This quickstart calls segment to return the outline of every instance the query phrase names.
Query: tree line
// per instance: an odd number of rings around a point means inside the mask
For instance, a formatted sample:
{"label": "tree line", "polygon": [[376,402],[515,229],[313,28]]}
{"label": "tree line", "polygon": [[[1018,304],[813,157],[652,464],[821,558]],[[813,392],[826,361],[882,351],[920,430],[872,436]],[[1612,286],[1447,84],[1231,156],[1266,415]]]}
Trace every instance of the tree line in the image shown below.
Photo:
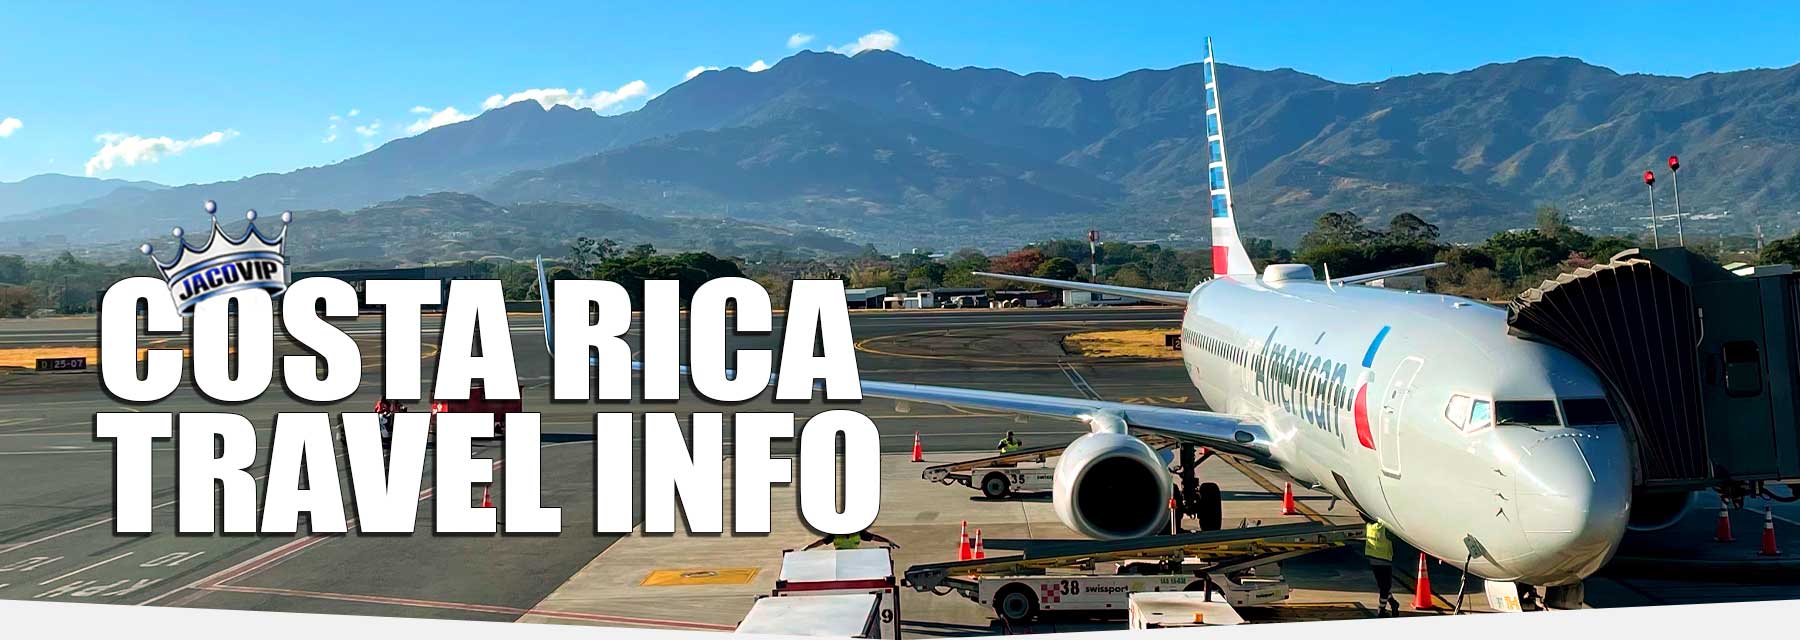
{"label": "tree line", "polygon": [[[770,251],[743,257],[723,257],[705,252],[661,253],[648,243],[625,247],[610,239],[579,237],[549,265],[548,277],[601,279],[620,283],[638,300],[645,280],[678,280],[684,300],[703,283],[717,277],[748,277],[763,283],[779,306],[793,279],[841,279],[851,288],[882,287],[891,293],[935,287],[1012,288],[1016,285],[972,275],[984,271],[1168,290],[1187,290],[1212,276],[1209,247],[1175,248],[1153,243],[1103,242],[1092,252],[1084,239],[1049,239],[993,255],[966,248],[943,254],[928,250],[886,256],[871,245],[856,255],[815,258]],[[1575,228],[1561,210],[1547,206],[1538,208],[1535,227],[1503,231],[1472,245],[1442,241],[1436,226],[1411,213],[1397,214],[1378,227],[1353,212],[1326,212],[1292,249],[1278,248],[1268,239],[1245,238],[1246,247],[1259,270],[1270,263],[1296,262],[1311,265],[1317,275],[1347,275],[1442,261],[1448,266],[1427,273],[1429,289],[1484,300],[1504,300],[1563,272],[1604,262],[1624,249],[1646,246],[1642,238],[1591,234]],[[94,312],[99,293],[121,278],[157,273],[146,260],[109,264],[84,261],[66,252],[50,261],[29,261],[17,255],[0,255],[0,317],[20,317],[43,311],[68,314]],[[1720,263],[1800,264],[1800,234],[1761,246],[1746,238],[1701,238],[1689,242],[1687,247]],[[538,299],[535,265],[522,262],[470,262],[476,277],[500,279],[509,300]]]}

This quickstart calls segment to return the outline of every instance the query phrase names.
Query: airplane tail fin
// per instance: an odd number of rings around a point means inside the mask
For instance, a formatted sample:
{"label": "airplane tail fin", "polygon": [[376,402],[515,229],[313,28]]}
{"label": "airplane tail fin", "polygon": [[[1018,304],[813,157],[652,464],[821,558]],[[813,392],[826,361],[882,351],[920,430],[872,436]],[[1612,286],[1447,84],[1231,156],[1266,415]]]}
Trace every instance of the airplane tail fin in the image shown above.
{"label": "airplane tail fin", "polygon": [[538,255],[536,261],[538,290],[542,309],[542,320],[547,352],[554,354],[552,311],[550,289],[542,256]]}
{"label": "airplane tail fin", "polygon": [[1257,275],[1254,266],[1239,236],[1233,213],[1218,95],[1216,70],[1211,40],[1207,38],[1207,55],[1203,63],[1204,88],[1206,96],[1206,110],[1207,144],[1209,152],[1208,173],[1211,208],[1212,265],[1215,276],[1239,275],[1246,276]]}

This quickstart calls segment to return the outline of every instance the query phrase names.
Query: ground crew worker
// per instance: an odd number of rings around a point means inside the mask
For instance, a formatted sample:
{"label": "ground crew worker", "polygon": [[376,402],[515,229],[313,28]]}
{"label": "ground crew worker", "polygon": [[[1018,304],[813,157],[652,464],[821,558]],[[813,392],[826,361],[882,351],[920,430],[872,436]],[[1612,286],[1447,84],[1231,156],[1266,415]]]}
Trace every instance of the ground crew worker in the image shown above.
{"label": "ground crew worker", "polygon": [[830,543],[836,550],[858,549],[862,541],[881,542],[894,549],[898,549],[899,545],[890,540],[866,529],[855,533],[847,534],[828,534],[807,546],[803,550],[813,549]]}
{"label": "ground crew worker", "polygon": [[1021,448],[1022,444],[1012,431],[1009,430],[998,444],[998,450],[1004,454],[1011,453]]}
{"label": "ground crew worker", "polygon": [[1399,605],[1392,595],[1393,569],[1393,544],[1385,526],[1377,521],[1367,519],[1365,527],[1365,545],[1364,552],[1378,587],[1378,617],[1398,617]]}

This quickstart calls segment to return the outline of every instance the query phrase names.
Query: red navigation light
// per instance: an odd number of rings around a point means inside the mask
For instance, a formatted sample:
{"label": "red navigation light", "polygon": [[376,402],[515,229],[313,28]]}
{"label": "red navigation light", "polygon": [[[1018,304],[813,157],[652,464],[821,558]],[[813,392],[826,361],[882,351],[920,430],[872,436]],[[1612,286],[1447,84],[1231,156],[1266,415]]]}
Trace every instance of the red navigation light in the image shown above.
{"label": "red navigation light", "polygon": [[1647,171],[1643,173],[1643,178],[1646,185],[1654,186],[1655,178],[1653,171]]}
{"label": "red navigation light", "polygon": [[1668,157],[1668,165],[1671,171],[1678,171],[1680,165],[1678,157],[1675,154]]}

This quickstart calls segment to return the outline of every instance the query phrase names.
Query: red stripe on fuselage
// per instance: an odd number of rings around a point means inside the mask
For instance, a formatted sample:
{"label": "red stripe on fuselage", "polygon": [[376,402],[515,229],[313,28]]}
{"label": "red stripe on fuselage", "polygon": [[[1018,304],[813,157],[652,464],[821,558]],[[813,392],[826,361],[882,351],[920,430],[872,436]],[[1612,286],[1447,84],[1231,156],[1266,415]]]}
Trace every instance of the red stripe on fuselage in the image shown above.
{"label": "red stripe on fuselage", "polygon": [[1371,450],[1376,449],[1369,420],[1367,402],[1368,383],[1363,383],[1357,390],[1354,402],[1354,421],[1358,440],[1361,445]]}

